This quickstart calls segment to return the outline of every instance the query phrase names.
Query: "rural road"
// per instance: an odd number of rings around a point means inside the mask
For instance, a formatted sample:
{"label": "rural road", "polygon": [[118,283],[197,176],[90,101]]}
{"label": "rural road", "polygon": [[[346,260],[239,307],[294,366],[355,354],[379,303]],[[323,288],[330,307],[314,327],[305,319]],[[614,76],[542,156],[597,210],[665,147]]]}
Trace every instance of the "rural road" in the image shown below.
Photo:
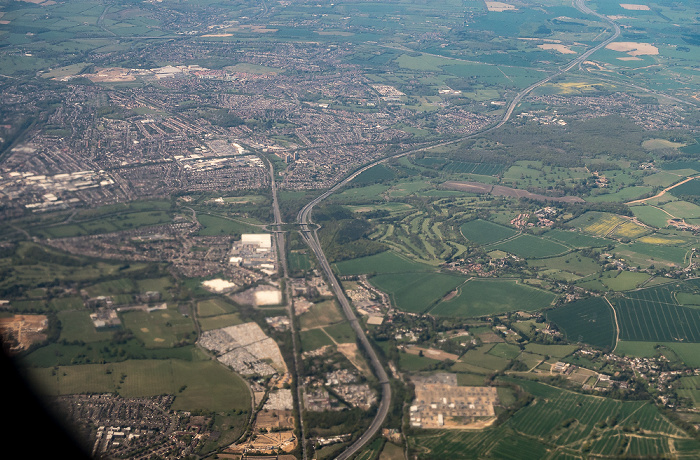
{"label": "rural road", "polygon": [[694,176],[688,177],[682,181],[672,185],[664,189],[657,194],[651,197],[635,200],[626,203],[624,204],[628,205],[639,203],[645,203],[646,201],[661,197],[662,196],[669,191],[694,179],[700,178],[700,176]]}
{"label": "rural road", "polygon": [[608,18],[593,11],[584,5],[583,0],[574,0],[573,5],[582,12],[598,17],[613,27],[614,32],[612,36],[579,56],[551,75],[529,86],[517,94],[513,99],[499,122],[492,126],[464,137],[427,146],[397,154],[370,162],[338,182],[322,194],[305,205],[298,213],[297,220],[302,238],[313,251],[345,314],[370,360],[375,373],[382,387],[382,395],[376,415],[369,427],[359,438],[336,458],[340,460],[347,460],[362,449],[377,433],[386,419],[391,401],[391,388],[387,374],[367,338],[321,247],[311,216],[314,207],[365,171],[379,164],[414,153],[463,141],[477,135],[492,131],[504,125],[510,118],[513,112],[522,99],[536,88],[567,72],[587,59],[594,53],[619,37],[620,29],[618,25]]}

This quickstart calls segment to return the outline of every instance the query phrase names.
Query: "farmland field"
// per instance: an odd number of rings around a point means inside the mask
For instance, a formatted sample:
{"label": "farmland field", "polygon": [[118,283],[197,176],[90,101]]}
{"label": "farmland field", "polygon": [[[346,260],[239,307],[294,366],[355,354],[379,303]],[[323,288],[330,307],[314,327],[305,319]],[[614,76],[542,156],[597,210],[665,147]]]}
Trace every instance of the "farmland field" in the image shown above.
{"label": "farmland field", "polygon": [[395,251],[387,251],[374,255],[341,262],[333,265],[341,275],[369,274],[374,273],[378,274],[389,273],[422,272],[433,271],[433,267],[415,262],[397,254]]}
{"label": "farmland field", "polygon": [[231,313],[217,316],[213,316],[201,318],[198,318],[198,322],[202,330],[205,331],[212,330],[235,325],[243,324],[244,322],[238,313]]}
{"label": "farmland field", "polygon": [[566,255],[544,259],[540,259],[528,260],[528,265],[531,266],[549,270],[557,270],[564,271],[575,274],[579,276],[587,276],[597,272],[601,267],[597,262],[590,258],[582,256],[578,253],[571,253]]}
{"label": "farmland field", "polygon": [[[672,189],[669,193],[675,196],[680,197],[684,195],[695,196],[700,195],[700,179],[695,179]],[[697,162],[693,162],[691,167],[696,167],[700,171],[700,164]]]}
{"label": "farmland field", "polygon": [[[587,440],[591,445],[591,454],[608,455],[615,453],[622,443],[626,427],[639,426],[647,435],[642,437],[643,443],[658,448],[657,453],[670,453],[673,447],[669,441],[668,436],[679,437],[689,439],[687,435],[661,415],[655,406],[647,402],[624,402],[582,395],[532,382],[518,382],[528,391],[538,398],[538,404],[531,405],[515,414],[507,424],[521,434],[545,440],[553,444],[580,448]],[[604,436],[596,442],[595,425],[602,420],[616,419],[616,424],[603,431]],[[572,419],[576,420],[576,425],[564,427],[563,421]]]}
{"label": "farmland field", "polygon": [[530,353],[545,356],[550,356],[558,358],[563,358],[571,354],[579,348],[577,345],[547,345],[535,343],[530,343],[525,346],[525,350]]}
{"label": "farmland field", "polygon": [[[544,458],[547,449],[538,442],[519,435],[509,428],[498,428],[481,431],[461,431],[449,430],[441,431],[427,430],[409,438],[409,445],[417,454],[419,459],[458,458],[468,460],[476,460],[488,457],[490,452],[497,448],[499,455],[495,458],[507,458],[527,460],[536,460]],[[520,447],[507,456],[503,456],[515,446]]]}
{"label": "farmland field", "polygon": [[677,218],[689,219],[693,219],[700,218],[700,206],[686,201],[672,201],[662,206],[663,209],[672,215]]}
{"label": "farmland field", "polygon": [[652,265],[659,266],[680,266],[687,262],[687,256],[690,252],[690,248],[679,246],[651,244],[638,241],[628,244],[620,244],[615,247],[615,253],[629,261],[630,265],[646,268]]}
{"label": "farmland field", "polygon": [[679,305],[674,296],[670,287],[660,286],[641,290],[629,292],[623,297],[616,297],[614,301],[620,326],[620,339],[634,341],[677,342],[700,342],[700,310]]}
{"label": "farmland field", "polygon": [[504,350],[500,348],[496,350],[496,354],[492,354],[491,350],[502,344],[487,344],[470,350],[460,358],[458,362],[453,366],[453,370],[457,370],[461,369],[468,370],[472,370],[477,373],[489,374],[489,370],[503,370],[509,363],[510,358],[499,356],[499,352]]}
{"label": "farmland field", "polygon": [[73,341],[96,342],[104,340],[109,340],[113,334],[114,330],[97,331],[94,326],[88,311],[66,311],[58,313],[58,318],[61,322],[62,326],[60,340]]}
{"label": "farmland field", "polygon": [[[60,366],[52,376],[52,368],[37,368],[29,371],[46,394],[57,395],[83,393],[110,393],[116,391],[125,397],[148,397],[166,393],[177,394],[173,407],[177,410],[218,410],[222,407],[245,410],[250,408],[250,400],[249,393],[244,382],[239,376],[215,361],[186,362],[177,360],[132,360],[119,363]],[[186,389],[179,393],[179,389],[186,384]]]}
{"label": "farmland field", "polygon": [[599,279],[605,286],[614,291],[625,291],[633,289],[639,286],[650,278],[650,275],[646,273],[623,271],[608,271]]}
{"label": "farmland field", "polygon": [[[521,386],[536,397],[536,402],[520,410],[503,425],[479,431],[422,431],[409,438],[409,445],[419,458],[461,458],[472,459],[491,458],[524,459],[585,458],[590,455],[606,457],[613,457],[619,454],[621,448],[631,455],[671,455],[675,452],[688,456],[700,447],[698,443],[662,416],[656,407],[647,402],[623,402],[609,399],[583,395],[533,382],[513,379],[505,379]],[[615,420],[614,424],[599,425],[607,420]],[[634,427],[640,427],[642,431],[635,431]]]}
{"label": "farmland field", "polygon": [[333,341],[331,339],[322,329],[318,328],[300,332],[301,343],[301,347],[302,351],[312,351],[327,345],[333,345]]}
{"label": "farmland field", "polygon": [[460,229],[465,238],[470,241],[480,244],[488,244],[497,242],[514,236],[518,233],[517,230],[499,225],[488,221],[477,219],[463,224]]}
{"label": "farmland field", "polygon": [[578,232],[572,231],[566,231],[558,229],[554,229],[547,232],[542,236],[556,240],[574,248],[597,247],[601,247],[611,243],[613,241],[607,239],[597,238]]}
{"label": "farmland field", "polygon": [[415,160],[416,164],[424,166],[437,166],[443,171],[455,174],[472,174],[490,176],[498,175],[503,169],[503,165],[484,163],[473,163],[457,161],[450,161],[440,158],[430,157],[426,157],[421,159]]}
{"label": "farmland field", "polygon": [[371,443],[366,446],[355,458],[355,460],[372,460],[376,459],[379,455],[384,445],[385,441],[383,438],[377,438]]}
{"label": "farmland field", "polygon": [[557,242],[527,234],[523,234],[504,242],[489,246],[489,250],[493,248],[511,253],[524,258],[543,258],[558,255],[569,251],[569,248]]}
{"label": "farmland field", "polygon": [[36,230],[37,235],[46,238],[55,238],[98,234],[142,227],[172,222],[172,218],[166,211],[158,210],[148,211],[116,214],[111,216],[101,216],[95,219],[80,221],[74,224],[44,227]]}
{"label": "farmland field", "polygon": [[397,445],[390,442],[386,442],[379,458],[379,460],[404,460],[404,451],[403,447]]}
{"label": "farmland field", "polygon": [[229,313],[233,313],[237,310],[236,307],[227,301],[221,298],[213,298],[197,302],[197,308],[198,316],[201,317],[215,316]]}
{"label": "farmland field", "polygon": [[396,176],[393,170],[383,165],[377,165],[361,173],[353,182],[353,183],[361,185],[365,185],[374,184],[382,182],[393,179]]}
{"label": "farmland field", "polygon": [[168,309],[166,310],[157,310],[152,312],[140,311],[141,310],[127,312],[122,315],[124,326],[132,331],[136,337],[143,341],[147,348],[168,348],[190,337],[194,337],[196,333],[191,319],[184,316],[174,309]]}
{"label": "farmland field", "polygon": [[678,395],[690,399],[692,402],[694,407],[696,408],[700,407],[700,376],[689,376],[685,377],[681,377],[680,382],[680,387],[677,391]]}
{"label": "farmland field", "polygon": [[491,355],[507,359],[513,359],[517,357],[521,352],[519,346],[503,343],[497,343],[487,352]]}
{"label": "farmland field", "polygon": [[665,212],[663,210],[653,206],[648,205],[632,206],[631,209],[633,213],[641,222],[659,228],[664,228],[668,226],[667,222],[671,217]]}
{"label": "farmland field", "polygon": [[521,284],[513,280],[494,280],[472,279],[458,288],[458,295],[451,299],[439,303],[430,313],[437,316],[460,317],[474,317],[504,312],[520,310],[530,311],[548,307],[555,298],[554,294]]}
{"label": "farmland field", "polygon": [[311,269],[311,261],[308,255],[304,253],[296,252],[290,252],[288,256],[288,262],[290,271],[307,271]]}
{"label": "farmland field", "polygon": [[546,312],[547,319],[555,323],[570,342],[581,342],[604,348],[612,349],[615,345],[616,332],[613,314],[612,310],[605,300],[599,297],[591,297],[591,298],[575,301]]}
{"label": "farmland field", "polygon": [[197,216],[198,222],[202,225],[202,229],[199,231],[199,235],[204,236],[213,236],[230,235],[237,236],[244,233],[258,233],[263,232],[261,228],[250,225],[228,218],[212,215],[199,213]]}
{"label": "farmland field", "polygon": [[621,237],[634,238],[650,231],[622,217],[613,214],[590,211],[571,221],[567,224],[579,228],[583,231],[597,237],[604,237],[611,235]]}
{"label": "farmland field", "polygon": [[419,371],[427,369],[441,362],[431,358],[407,353],[399,352],[399,367],[403,370],[411,372],[412,371]]}
{"label": "farmland field", "polygon": [[300,317],[300,324],[302,329],[309,329],[322,326],[325,326],[343,321],[344,318],[335,301],[331,300],[326,301],[314,304],[309,310]]}
{"label": "farmland field", "polygon": [[448,293],[453,290],[464,282],[464,277],[452,274],[416,272],[414,273],[382,274],[373,277],[369,280],[374,286],[390,295],[397,308],[409,312],[417,313],[425,311]]}

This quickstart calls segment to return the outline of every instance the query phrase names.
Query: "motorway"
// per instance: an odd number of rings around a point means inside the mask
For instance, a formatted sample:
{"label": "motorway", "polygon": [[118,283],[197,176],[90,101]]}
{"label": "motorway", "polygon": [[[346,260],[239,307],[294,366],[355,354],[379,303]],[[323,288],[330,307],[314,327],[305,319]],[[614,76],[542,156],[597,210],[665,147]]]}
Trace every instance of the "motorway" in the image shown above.
{"label": "motorway", "polygon": [[299,358],[300,350],[297,338],[294,309],[287,265],[285,241],[285,234],[281,229],[282,220],[279,206],[274,167],[270,161],[266,159],[269,168],[273,201],[274,226],[273,234],[274,233],[279,262],[285,282],[285,291],[287,302],[287,308],[290,321],[293,349],[294,369],[297,385],[297,401],[300,427],[300,437],[299,441],[302,448],[302,459],[306,460],[307,458],[305,427],[303,417],[303,401],[302,388],[299,384],[300,368]]}
{"label": "motorway", "polygon": [[346,316],[371,362],[374,371],[382,387],[382,397],[375,417],[368,429],[351,445],[336,458],[340,460],[346,460],[361,450],[378,432],[387,416],[391,401],[391,389],[387,374],[367,338],[321,247],[315,228],[310,218],[314,207],[365,171],[383,162],[418,152],[463,141],[496,129],[504,125],[510,118],[513,112],[522,99],[533,90],[581,64],[595,52],[604,47],[619,37],[620,29],[618,25],[608,18],[593,11],[584,4],[584,0],[574,0],[573,5],[582,12],[596,16],[612,26],[614,32],[612,36],[579,56],[554,73],[519,92],[512,100],[499,122],[485,129],[460,138],[423,147],[373,161],[360,168],[334,185],[324,193],[307,204],[298,212],[297,219],[302,237],[314,253]]}

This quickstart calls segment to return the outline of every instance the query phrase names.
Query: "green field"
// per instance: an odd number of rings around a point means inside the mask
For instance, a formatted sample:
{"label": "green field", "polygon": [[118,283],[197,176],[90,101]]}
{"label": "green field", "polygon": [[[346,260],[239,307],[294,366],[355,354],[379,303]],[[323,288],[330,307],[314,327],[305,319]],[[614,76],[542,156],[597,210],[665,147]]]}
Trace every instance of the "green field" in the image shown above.
{"label": "green field", "polygon": [[576,345],[547,345],[535,343],[530,343],[525,346],[525,350],[530,353],[545,356],[549,356],[557,358],[563,358],[571,354],[577,350],[580,347]]}
{"label": "green field", "polygon": [[332,339],[320,328],[314,329],[300,332],[301,343],[301,347],[302,351],[312,351],[327,345],[333,345]]}
{"label": "green field", "polygon": [[318,327],[325,326],[341,322],[344,318],[335,301],[333,300],[327,300],[313,305],[308,311],[301,315],[300,320],[300,325],[302,329],[310,329]]}
{"label": "green field", "polygon": [[369,281],[380,290],[390,295],[397,308],[409,312],[417,313],[424,312],[446,295],[464,282],[464,277],[458,275],[438,273],[415,272],[411,273],[383,274],[372,277]]}
{"label": "green field", "polygon": [[605,286],[614,291],[628,291],[636,288],[649,279],[650,275],[646,273],[623,271],[607,271],[599,279]]}
{"label": "green field", "polygon": [[363,172],[353,180],[353,184],[364,185],[376,184],[378,183],[385,182],[392,179],[396,176],[393,170],[384,165],[379,164]]}
{"label": "green field", "polygon": [[548,307],[556,296],[551,293],[521,284],[513,280],[495,280],[473,279],[459,287],[457,295],[453,299],[443,301],[429,312],[437,316],[460,317],[474,317],[519,310],[530,311]]}
{"label": "green field", "polygon": [[534,368],[542,362],[546,357],[538,354],[534,354],[526,352],[522,352],[517,358],[518,361],[524,363],[528,370]]}
{"label": "green field", "polygon": [[378,460],[404,460],[404,451],[403,447],[397,445],[390,442],[386,442],[383,447],[382,452]]}
{"label": "green field", "polygon": [[[131,360],[119,363],[60,366],[54,373],[53,368],[37,368],[28,370],[31,377],[46,394],[57,395],[85,393],[110,393],[115,391],[125,397],[148,397],[168,393],[177,395],[173,406],[174,410],[210,410],[217,411],[223,408],[246,410],[250,408],[249,392],[243,380],[239,376],[215,361],[189,362],[174,360]],[[182,392],[178,391],[184,386],[187,386]]]}
{"label": "green field", "polygon": [[287,259],[289,265],[289,269],[293,272],[298,271],[306,271],[310,270],[312,266],[310,258],[306,253],[296,252],[289,252]]}
{"label": "green field", "polygon": [[625,297],[616,297],[614,301],[620,326],[620,336],[621,340],[638,341],[671,342],[700,342],[700,310],[682,306],[676,301],[673,290],[667,286],[660,286],[626,293]]}
{"label": "green field", "polygon": [[551,459],[614,458],[622,452],[629,453],[622,458],[649,458],[654,455],[671,458],[672,454],[684,458],[689,458],[700,448],[700,444],[666,419],[655,406],[647,402],[623,402],[610,399],[583,395],[533,382],[506,379],[523,387],[536,398],[535,402],[520,410],[510,419],[502,425],[479,431],[448,431],[424,430],[409,438],[409,446],[419,459],[447,458],[474,459],[491,458],[521,460]]}
{"label": "green field", "polygon": [[409,260],[393,251],[387,251],[379,254],[345,261],[333,264],[337,271],[342,275],[374,274],[393,273],[420,272],[431,272],[435,269],[430,266]]}
{"label": "green field", "polygon": [[260,233],[264,231],[261,228],[246,224],[236,220],[207,214],[199,213],[197,216],[198,222],[202,225],[202,229],[197,233],[201,236],[216,236],[227,235],[238,236],[244,233]]}
{"label": "green field", "polygon": [[615,247],[615,252],[618,257],[624,258],[631,266],[640,266],[643,268],[647,268],[652,265],[656,267],[665,266],[680,266],[687,262],[687,256],[690,252],[690,248],[679,246],[652,244],[637,241],[629,244],[620,244]]}
{"label": "green field", "polygon": [[359,201],[374,201],[381,197],[384,193],[388,191],[390,187],[385,185],[374,184],[376,185],[372,185],[361,187],[351,188],[343,191],[334,198],[344,203],[351,203]]}
{"label": "green field", "polygon": [[175,309],[168,308],[167,310],[159,310],[151,312],[139,311],[131,311],[123,314],[122,316],[124,327],[129,329],[144,343],[147,348],[167,348],[172,347],[177,344],[194,338],[196,333],[191,319],[183,316]]}
{"label": "green field", "polygon": [[523,234],[504,242],[493,245],[489,245],[489,249],[495,249],[505,251],[514,254],[523,258],[544,258],[566,253],[570,249],[562,244],[557,242],[527,234]]}
{"label": "green field", "polygon": [[[675,196],[680,197],[685,195],[690,196],[696,196],[700,195],[700,179],[694,179],[684,184],[674,188],[668,193],[670,193]],[[700,165],[696,164],[698,163],[694,161],[690,167],[696,167],[700,168]]]}
{"label": "green field", "polygon": [[216,297],[210,299],[204,300],[197,303],[197,313],[200,318],[227,314],[236,312],[237,310],[234,305],[223,298]]}
{"label": "green field", "polygon": [[613,311],[604,299],[599,297],[591,297],[587,299],[575,301],[546,312],[547,320],[553,322],[565,335],[570,342],[581,342],[599,347],[612,349],[615,345],[616,333]]}
{"label": "green field", "polygon": [[556,240],[566,245],[576,248],[599,247],[605,246],[609,244],[613,241],[602,238],[591,237],[591,236],[575,231],[567,231],[558,229],[554,229],[547,232],[542,236]]}
{"label": "green field", "polygon": [[[672,447],[667,436],[688,437],[682,431],[661,415],[655,406],[647,402],[623,402],[610,399],[586,396],[532,382],[519,382],[524,388],[538,398],[538,403],[518,412],[509,420],[508,424],[523,435],[535,437],[557,445],[581,447],[587,441],[591,448],[591,453],[606,454],[614,454],[622,442],[626,427],[638,426],[648,434],[643,442],[662,449],[657,452],[669,453]],[[612,418],[616,423],[599,433],[596,424]],[[564,421],[573,419],[577,422],[574,426],[565,426]],[[656,441],[661,439],[665,440],[660,445]]]}
{"label": "green field", "polygon": [[346,322],[342,322],[328,326],[323,328],[327,334],[331,336],[337,343],[356,343],[356,335],[350,324]]}
{"label": "green field", "polygon": [[490,354],[499,357],[511,360],[516,358],[521,352],[520,348],[515,345],[504,343],[497,343],[487,352]]}
{"label": "green field", "polygon": [[646,224],[659,228],[664,228],[668,226],[667,221],[672,217],[661,209],[657,207],[649,205],[631,206],[632,213],[641,221]]}
{"label": "green field", "polygon": [[95,219],[82,221],[73,224],[43,227],[31,230],[38,236],[45,238],[59,238],[88,235],[120,231],[161,224],[172,222],[172,217],[168,212],[161,210],[148,211],[118,214],[111,216],[101,216]]}
{"label": "green field", "polygon": [[514,229],[510,228],[484,220],[478,219],[477,220],[469,221],[463,224],[460,228],[462,235],[468,240],[480,244],[489,244],[504,240],[517,235],[518,231]]}
{"label": "green field", "polygon": [[690,399],[692,402],[694,407],[696,408],[700,407],[700,376],[690,376],[686,377],[681,377],[680,382],[680,387],[677,391],[678,396]]}
{"label": "green field", "polygon": [[700,218],[700,206],[686,201],[673,201],[668,203],[661,206],[665,211],[672,215],[676,218],[689,219],[695,219]]}
{"label": "green field", "polygon": [[400,352],[399,355],[399,366],[403,371],[414,372],[429,369],[441,362],[440,361],[423,356]]}
{"label": "green field", "polygon": [[[13,253],[0,257],[0,269],[4,275],[0,279],[0,289],[8,289],[21,288],[32,289],[44,284],[49,280],[69,282],[94,283],[106,278],[113,278],[118,276],[129,277],[143,270],[148,265],[141,263],[133,263],[125,265],[119,261],[113,263],[93,260],[74,255],[70,255],[55,249],[28,242],[20,242]],[[53,299],[49,304],[59,309],[67,308],[69,304],[76,308],[80,308],[79,300],[73,295],[70,302],[57,299]],[[128,289],[135,289],[133,282]],[[88,287],[88,291],[92,296],[92,288]],[[111,295],[110,292],[103,295]]]}
{"label": "green field", "polygon": [[510,362],[510,358],[501,356],[505,354],[511,355],[513,352],[512,350],[500,347],[493,353],[490,352],[498,345],[505,345],[503,344],[486,344],[470,350],[461,357],[458,362],[453,365],[451,370],[458,372],[471,372],[473,373],[487,375],[495,371],[499,371],[505,369]]}
{"label": "green field", "polygon": [[380,453],[381,452],[385,442],[385,438],[377,438],[372,442],[367,445],[355,458],[355,460],[374,460],[378,458]]}
{"label": "green field", "polygon": [[142,303],[137,301],[133,294],[143,294],[150,291],[156,291],[161,294],[160,301],[168,301],[172,300],[172,296],[171,291],[174,287],[173,281],[168,277],[154,278],[138,280],[134,280],[128,277],[105,281],[89,286],[85,289],[91,297],[104,296],[112,296],[116,304],[125,304]]}
{"label": "green field", "polygon": [[453,459],[476,460],[487,458],[494,458],[518,460],[538,460],[546,457],[546,449],[538,440],[531,440],[514,432],[510,429],[489,429],[481,431],[466,431],[448,430],[442,431],[426,430],[408,438],[410,446],[419,459],[431,460],[436,459]]}
{"label": "green field", "polygon": [[62,310],[74,310],[83,308],[84,304],[83,299],[77,296],[72,296],[68,297],[54,298],[49,301],[50,308],[61,311]]}
{"label": "green field", "polygon": [[239,313],[231,313],[217,316],[213,316],[202,318],[198,318],[198,322],[200,327],[203,331],[213,330],[235,325],[242,324],[245,322],[240,316]]}
{"label": "green field", "polygon": [[578,276],[575,278],[588,276],[600,270],[601,266],[593,259],[583,256],[579,253],[574,252],[566,255],[544,259],[540,259],[528,260],[528,265],[556,273],[558,271],[571,273]]}
{"label": "green field", "polygon": [[65,311],[57,313],[58,318],[62,325],[60,339],[70,342],[77,341],[82,341],[88,343],[106,340],[110,340],[113,334],[112,330],[97,331],[94,326],[92,321],[89,316],[89,312],[85,311]]}

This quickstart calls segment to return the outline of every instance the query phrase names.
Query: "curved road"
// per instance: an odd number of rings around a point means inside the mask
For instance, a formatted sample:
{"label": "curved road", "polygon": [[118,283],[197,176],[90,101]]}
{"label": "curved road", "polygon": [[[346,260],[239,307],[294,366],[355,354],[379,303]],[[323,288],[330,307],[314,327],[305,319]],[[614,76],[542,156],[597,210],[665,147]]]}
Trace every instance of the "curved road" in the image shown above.
{"label": "curved road", "polygon": [[361,450],[374,436],[378,432],[387,416],[391,401],[391,389],[388,377],[374,350],[371,346],[336,277],[322,249],[317,235],[315,226],[312,226],[311,214],[314,206],[319,203],[351,181],[364,171],[388,160],[405,156],[413,153],[459,142],[501,127],[510,119],[514,110],[523,98],[536,88],[567,72],[576,66],[582,63],[595,52],[611,43],[620,35],[620,29],[618,25],[608,18],[593,11],[585,5],[583,0],[574,0],[573,5],[582,12],[593,15],[601,19],[613,27],[614,32],[612,36],[571,61],[557,72],[531,85],[518,93],[513,99],[499,122],[490,127],[467,136],[408,151],[373,161],[355,171],[306,205],[300,210],[297,216],[297,223],[301,225],[300,232],[302,237],[315,254],[346,316],[371,362],[374,371],[382,387],[382,397],[375,417],[368,429],[350,446],[336,458],[340,460],[347,460]]}

